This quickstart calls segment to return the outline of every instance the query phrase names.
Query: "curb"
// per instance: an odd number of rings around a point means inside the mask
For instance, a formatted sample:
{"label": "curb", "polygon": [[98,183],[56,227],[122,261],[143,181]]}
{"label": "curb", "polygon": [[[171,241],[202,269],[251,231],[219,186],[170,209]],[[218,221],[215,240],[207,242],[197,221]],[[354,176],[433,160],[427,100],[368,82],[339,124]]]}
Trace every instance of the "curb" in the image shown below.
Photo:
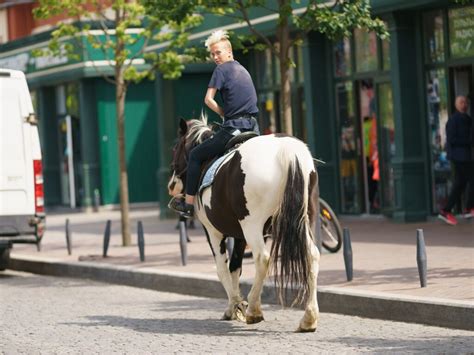
{"label": "curb", "polygon": [[[467,302],[406,296],[402,297],[385,293],[371,292],[363,292],[354,290],[319,286],[318,291],[318,299],[320,311],[369,318],[424,324],[434,326],[468,330],[474,330],[474,304]],[[221,284],[216,277],[198,274],[179,272],[165,272],[150,268],[137,269],[128,267],[89,262],[59,262],[53,259],[28,257],[15,255],[10,258],[9,269],[45,275],[83,278],[110,283],[130,286],[160,291],[215,298],[226,298],[225,292]],[[274,285],[265,285],[262,292],[262,303],[278,304]],[[247,294],[250,290],[251,284],[244,281],[241,285],[242,294]]]}

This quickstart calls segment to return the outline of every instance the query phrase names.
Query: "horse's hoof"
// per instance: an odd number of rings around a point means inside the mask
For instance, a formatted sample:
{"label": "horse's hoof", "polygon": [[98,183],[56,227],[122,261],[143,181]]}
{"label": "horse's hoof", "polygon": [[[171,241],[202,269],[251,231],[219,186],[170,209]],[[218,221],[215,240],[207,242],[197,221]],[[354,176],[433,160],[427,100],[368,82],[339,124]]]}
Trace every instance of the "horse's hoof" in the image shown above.
{"label": "horse's hoof", "polygon": [[294,332],[299,333],[303,333],[314,332],[316,331],[316,327],[312,328],[304,329],[300,327],[298,327],[298,329]]}
{"label": "horse's hoof", "polygon": [[262,321],[264,321],[264,319],[263,315],[253,316],[246,315],[246,323],[249,324],[254,324],[258,323]]}
{"label": "horse's hoof", "polygon": [[225,321],[229,321],[232,320],[232,315],[229,315],[227,311],[223,314],[223,315],[221,319],[221,320]]}

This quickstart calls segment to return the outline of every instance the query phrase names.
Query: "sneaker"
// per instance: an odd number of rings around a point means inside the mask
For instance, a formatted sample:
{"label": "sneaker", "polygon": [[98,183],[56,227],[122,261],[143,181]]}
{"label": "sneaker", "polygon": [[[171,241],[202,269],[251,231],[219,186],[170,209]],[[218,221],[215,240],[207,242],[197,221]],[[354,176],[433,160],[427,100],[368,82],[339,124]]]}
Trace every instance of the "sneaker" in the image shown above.
{"label": "sneaker", "polygon": [[448,224],[454,226],[458,224],[457,220],[454,215],[448,212],[441,210],[438,216],[438,218],[442,220]]}
{"label": "sneaker", "polygon": [[177,212],[181,215],[186,218],[192,218],[194,215],[194,206],[190,204],[188,204],[182,199],[174,199],[169,203],[168,207]]}
{"label": "sneaker", "polygon": [[467,209],[464,214],[463,217],[466,219],[474,218],[474,208],[470,208],[472,209]]}

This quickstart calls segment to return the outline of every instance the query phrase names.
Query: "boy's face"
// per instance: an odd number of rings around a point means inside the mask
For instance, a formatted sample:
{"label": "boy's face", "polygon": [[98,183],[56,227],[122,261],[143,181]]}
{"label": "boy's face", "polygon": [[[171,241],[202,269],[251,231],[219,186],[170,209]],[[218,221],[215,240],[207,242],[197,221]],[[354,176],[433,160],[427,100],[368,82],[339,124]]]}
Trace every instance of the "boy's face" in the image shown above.
{"label": "boy's face", "polygon": [[232,51],[229,45],[225,41],[221,41],[211,45],[210,50],[210,55],[211,57],[217,65],[219,65],[234,59],[233,58]]}

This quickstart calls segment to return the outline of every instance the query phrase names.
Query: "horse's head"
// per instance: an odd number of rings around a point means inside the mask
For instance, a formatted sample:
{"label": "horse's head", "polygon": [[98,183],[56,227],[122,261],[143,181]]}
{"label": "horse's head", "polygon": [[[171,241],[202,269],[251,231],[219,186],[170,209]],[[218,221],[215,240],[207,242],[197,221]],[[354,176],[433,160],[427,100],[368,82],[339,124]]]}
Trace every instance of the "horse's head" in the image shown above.
{"label": "horse's head", "polygon": [[211,136],[212,131],[207,124],[207,117],[202,114],[200,120],[194,119],[187,121],[181,118],[179,124],[178,137],[177,142],[173,149],[173,156],[171,164],[171,177],[168,183],[168,191],[171,196],[175,196],[183,193],[185,188],[188,160],[190,151],[196,146]]}

